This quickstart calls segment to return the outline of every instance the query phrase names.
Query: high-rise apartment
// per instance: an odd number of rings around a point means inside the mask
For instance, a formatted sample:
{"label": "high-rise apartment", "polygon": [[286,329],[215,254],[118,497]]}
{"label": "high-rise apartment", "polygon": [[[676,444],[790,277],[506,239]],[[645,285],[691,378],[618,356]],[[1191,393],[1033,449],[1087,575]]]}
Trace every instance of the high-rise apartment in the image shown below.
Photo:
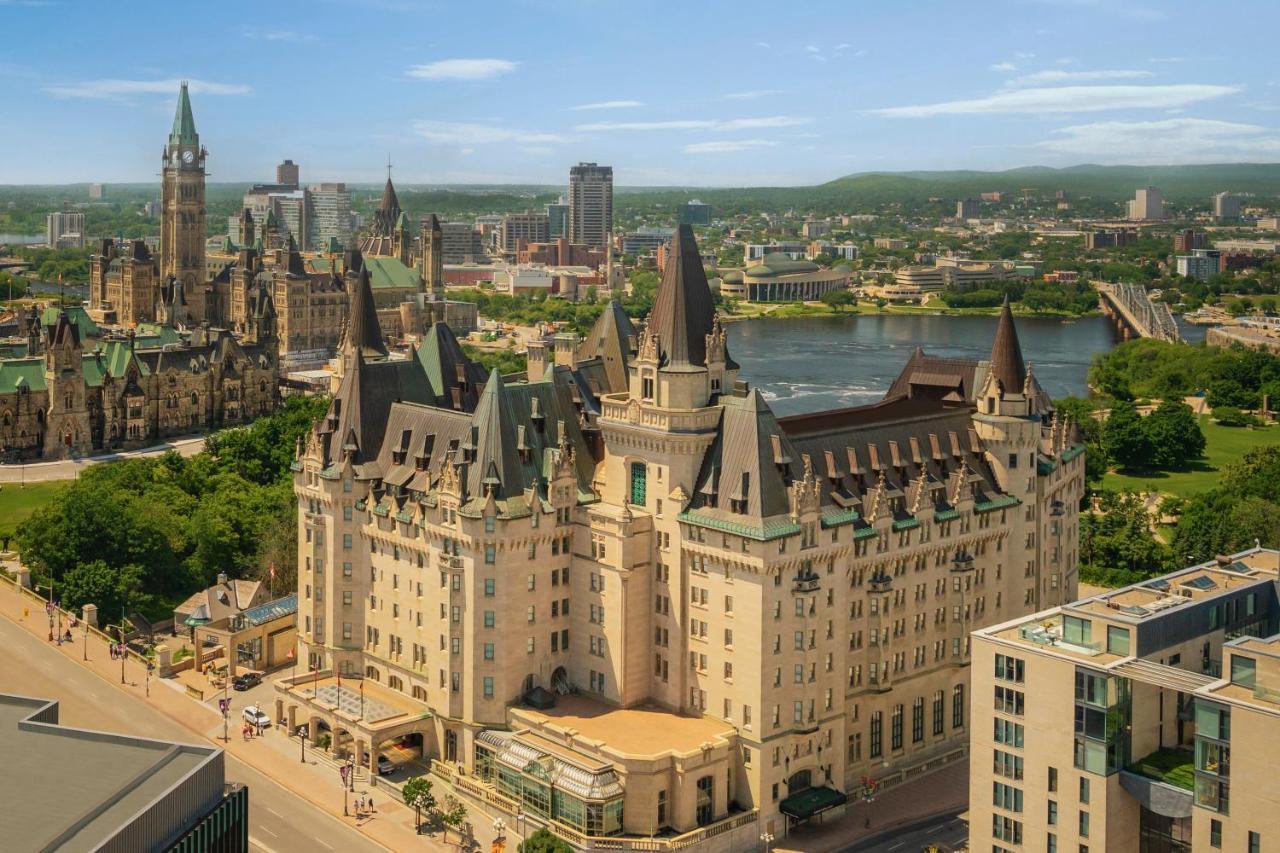
{"label": "high-rise apartment", "polygon": [[530,342],[525,381],[482,371],[438,323],[408,360],[387,358],[367,277],[356,286],[344,344],[342,385],[292,466],[299,505],[299,653],[317,672],[276,682],[276,714],[317,734],[322,724],[367,767],[392,739],[418,748],[444,778],[462,772],[501,811],[539,814],[565,837],[626,835],[649,840],[686,832],[682,845],[714,837],[726,849],[753,849],[765,831],[781,838],[794,824],[841,808],[868,775],[888,786],[962,758],[968,750],[969,631],[1075,597],[1077,508],[1083,492],[1084,451],[1023,360],[1012,315],[1005,307],[987,360],[934,358],[917,350],[882,401],[865,407],[777,418],[731,357],[690,226],[677,230],[646,328],[640,336],[617,302],[610,303],[588,336]]}
{"label": "high-rise apartment", "polygon": [[1280,578],[1280,552],[1256,548],[973,632],[971,768],[970,849],[1001,851],[1237,851],[1255,853],[1280,845],[1280,802],[1273,776],[1280,733],[1280,635],[1275,634],[1280,611],[1276,593]]}
{"label": "high-rise apartment", "polygon": [[613,227],[613,169],[609,166],[599,166],[595,163],[580,163],[570,169],[569,190],[569,242],[595,247],[603,247],[611,236]]}
{"label": "high-rise apartment", "polygon": [[1148,186],[1136,190],[1134,199],[1128,203],[1128,219],[1134,221],[1156,221],[1165,219],[1163,193],[1156,187]]}
{"label": "high-rise apartment", "polygon": [[1228,192],[1219,192],[1212,197],[1213,205],[1213,217],[1219,222],[1227,223],[1239,220],[1241,212],[1241,198]]}
{"label": "high-rise apartment", "polygon": [[344,183],[320,183],[307,189],[311,209],[309,246],[318,251],[325,251],[332,240],[340,246],[347,248],[351,246],[352,234],[351,195]]}
{"label": "high-rise apartment", "polygon": [[955,218],[962,221],[980,217],[980,202],[976,199],[968,198],[957,201]]}
{"label": "high-rise apartment", "polygon": [[50,213],[46,217],[46,242],[50,248],[83,248],[85,244],[85,216],[83,212],[66,210]]}

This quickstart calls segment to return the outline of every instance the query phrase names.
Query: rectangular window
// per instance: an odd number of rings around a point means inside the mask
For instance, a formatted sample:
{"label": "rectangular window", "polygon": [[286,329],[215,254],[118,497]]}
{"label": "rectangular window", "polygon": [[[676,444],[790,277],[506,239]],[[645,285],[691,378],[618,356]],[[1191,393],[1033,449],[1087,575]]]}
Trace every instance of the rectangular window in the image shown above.
{"label": "rectangular window", "polygon": [[1088,811],[1082,810],[1079,813],[1079,820],[1078,833],[1081,838],[1089,838],[1090,816]]}
{"label": "rectangular window", "polygon": [[870,720],[869,741],[869,754],[871,758],[879,758],[882,754],[882,712],[878,711],[872,713]]}
{"label": "rectangular window", "polygon": [[1212,847],[1217,848],[1221,848],[1222,842],[1222,822],[1216,819],[1210,819],[1210,826],[1209,842]]}
{"label": "rectangular window", "polygon": [[484,581],[484,595],[487,597],[493,597],[496,593],[496,580],[492,578],[486,578]]}
{"label": "rectangular window", "polygon": [[485,661],[493,661],[495,658],[495,648],[493,643],[485,643],[483,646],[483,655]]}
{"label": "rectangular window", "polygon": [[484,558],[485,563],[491,565],[495,563],[496,559],[496,547],[492,544],[485,545]]}
{"label": "rectangular window", "polygon": [[483,692],[484,698],[489,699],[493,698],[494,694],[494,678],[486,675],[483,679]]}
{"label": "rectangular window", "polygon": [[644,462],[632,462],[630,473],[630,504],[642,507],[646,505],[646,492],[647,470]]}
{"label": "rectangular window", "polygon": [[1079,802],[1082,804],[1088,804],[1090,801],[1090,783],[1088,778],[1082,777],[1079,780]]}
{"label": "rectangular window", "polygon": [[1115,626],[1108,626],[1107,631],[1107,649],[1108,653],[1120,656],[1128,656],[1130,653],[1130,632],[1127,628]]}
{"label": "rectangular window", "polygon": [[1231,660],[1231,668],[1230,677],[1231,683],[1252,689],[1256,686],[1256,659],[1242,656],[1238,654],[1233,654]]}
{"label": "rectangular window", "polygon": [[485,610],[483,616],[483,624],[485,628],[495,628],[495,611],[489,610]]}
{"label": "rectangular window", "polygon": [[891,720],[891,749],[896,751],[902,748],[903,742],[903,706],[900,704],[895,706]]}
{"label": "rectangular window", "polygon": [[1248,853],[1260,853],[1261,849],[1260,837],[1260,833],[1253,831],[1249,831],[1248,836]]}

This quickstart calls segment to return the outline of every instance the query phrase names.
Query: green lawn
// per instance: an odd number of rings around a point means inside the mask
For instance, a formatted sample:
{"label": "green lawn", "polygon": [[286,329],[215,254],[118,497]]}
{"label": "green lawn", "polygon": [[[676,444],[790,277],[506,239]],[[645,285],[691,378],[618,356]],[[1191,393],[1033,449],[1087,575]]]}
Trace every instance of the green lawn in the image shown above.
{"label": "green lawn", "polygon": [[1223,427],[1210,421],[1208,416],[1202,416],[1201,424],[1206,440],[1206,457],[1195,462],[1186,472],[1156,472],[1135,474],[1108,472],[1103,481],[1103,487],[1108,489],[1138,491],[1154,490],[1182,497],[1187,497],[1209,490],[1218,484],[1221,469],[1255,447],[1280,442],[1280,425],[1254,429]]}
{"label": "green lawn", "polygon": [[1190,750],[1166,749],[1151,754],[1136,762],[1126,769],[1132,772],[1188,790],[1194,790],[1194,756]]}
{"label": "green lawn", "polygon": [[37,509],[47,503],[72,481],[53,481],[23,485],[8,483],[0,485],[0,539],[13,535],[19,523],[27,518]]}

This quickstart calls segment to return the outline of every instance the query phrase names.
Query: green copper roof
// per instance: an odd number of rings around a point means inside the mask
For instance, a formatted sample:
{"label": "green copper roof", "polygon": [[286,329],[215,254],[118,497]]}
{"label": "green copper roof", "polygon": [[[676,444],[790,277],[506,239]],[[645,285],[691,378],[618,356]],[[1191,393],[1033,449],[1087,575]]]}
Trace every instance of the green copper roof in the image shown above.
{"label": "green copper roof", "polygon": [[416,272],[401,262],[398,258],[386,257],[364,257],[364,263],[370,273],[370,285],[373,290],[386,289],[400,289],[417,290],[419,286],[419,280]]}
{"label": "green copper roof", "polygon": [[48,327],[56,325],[60,311],[65,311],[71,323],[77,326],[82,342],[87,338],[97,338],[101,336],[101,330],[89,316],[85,308],[78,305],[68,306],[63,309],[53,306],[46,307],[41,314],[41,326]]}
{"label": "green copper roof", "polygon": [[169,139],[170,145],[198,145],[198,139],[188,92],[188,85],[184,80],[181,84],[178,102],[174,121]]}
{"label": "green copper roof", "polygon": [[760,278],[780,276],[805,272],[812,272],[819,269],[818,264],[805,260],[794,260],[782,253],[770,253],[763,256],[762,263],[745,268],[744,275],[756,278]]}
{"label": "green copper roof", "polygon": [[680,521],[757,540],[766,541],[796,534],[801,531],[800,525],[787,519],[773,522],[765,521],[759,525],[736,522],[702,513],[697,510],[692,510],[678,515],[677,519]]}
{"label": "green copper roof", "polygon": [[0,394],[14,393],[20,385],[24,385],[33,392],[46,390],[44,359],[39,357],[0,361]]}
{"label": "green copper roof", "polygon": [[1016,497],[1009,495],[1001,495],[986,501],[980,501],[975,503],[974,512],[985,512],[1003,508],[1019,504],[1020,500]]}

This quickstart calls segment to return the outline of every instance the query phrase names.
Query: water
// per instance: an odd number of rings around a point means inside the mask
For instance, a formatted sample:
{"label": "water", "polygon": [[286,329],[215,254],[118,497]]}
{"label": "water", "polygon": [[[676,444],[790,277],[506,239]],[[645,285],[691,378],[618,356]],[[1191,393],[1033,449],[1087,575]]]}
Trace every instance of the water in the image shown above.
{"label": "water", "polygon": [[[742,368],[740,375],[760,389],[778,415],[862,405],[879,400],[899,373],[917,345],[931,355],[983,359],[988,358],[998,318],[992,316],[870,315],[845,318],[758,319],[731,323],[729,327],[729,351]],[[1060,320],[1020,318],[1016,320],[1024,357],[1032,364],[1035,377],[1052,397],[1086,394],[1086,372],[1095,353],[1109,351],[1116,343],[1109,321],[1098,315],[1063,324]],[[1183,326],[1181,331],[1188,340],[1204,340],[1204,327]]]}
{"label": "water", "polygon": [[9,233],[0,233],[0,245],[29,245],[38,243],[42,243],[46,240],[46,235],[40,234],[29,235]]}

